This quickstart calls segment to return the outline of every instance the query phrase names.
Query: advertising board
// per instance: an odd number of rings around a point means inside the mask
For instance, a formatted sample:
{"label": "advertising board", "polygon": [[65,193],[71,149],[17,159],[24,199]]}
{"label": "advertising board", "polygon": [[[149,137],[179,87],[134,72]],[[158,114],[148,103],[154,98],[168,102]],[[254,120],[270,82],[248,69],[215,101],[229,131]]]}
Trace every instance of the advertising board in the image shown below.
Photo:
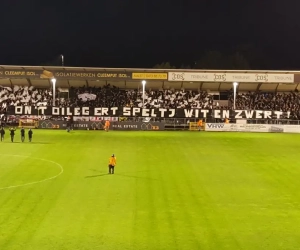
{"label": "advertising board", "polygon": [[74,71],[74,70],[70,71],[62,70],[50,70],[52,71],[46,70],[0,70],[0,78],[31,78],[50,79],[54,78],[59,79],[81,79],[90,80],[111,79],[115,79],[119,80],[124,79],[131,79],[131,73],[128,73],[120,71],[92,71],[78,70]]}
{"label": "advertising board", "polygon": [[287,133],[300,133],[300,125],[283,125],[284,127],[284,132]]}
{"label": "advertising board", "polygon": [[[136,131],[153,131],[164,130],[164,123],[156,122],[111,122],[110,130],[115,130]],[[73,122],[72,127],[75,130],[102,130],[104,126],[104,122],[100,121],[77,121]],[[37,128],[44,129],[66,129],[67,125],[68,124],[64,121],[40,121],[39,123],[39,127]]]}
{"label": "advertising board", "polygon": [[294,83],[294,74],[279,74],[257,73],[211,73],[189,72],[168,72],[168,81],[176,81],[199,82],[236,82],[267,83],[265,82],[274,83]]}
{"label": "advertising board", "polygon": [[141,72],[137,73],[138,72],[133,72],[132,75],[132,79],[139,80],[168,80],[168,74],[166,73],[152,72],[154,73],[145,73]]}
{"label": "advertising board", "polygon": [[261,124],[234,124],[214,123],[206,123],[205,126],[205,131],[228,132],[267,132],[280,133],[284,132],[284,127],[283,125]]}

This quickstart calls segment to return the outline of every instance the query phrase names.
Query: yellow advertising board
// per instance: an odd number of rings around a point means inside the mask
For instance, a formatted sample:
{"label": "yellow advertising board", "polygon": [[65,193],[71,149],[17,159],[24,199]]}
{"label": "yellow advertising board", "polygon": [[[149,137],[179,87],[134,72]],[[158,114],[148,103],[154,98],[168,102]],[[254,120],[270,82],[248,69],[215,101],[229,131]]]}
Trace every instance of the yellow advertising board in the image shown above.
{"label": "yellow advertising board", "polygon": [[168,74],[166,73],[132,73],[132,79],[149,80],[167,80],[168,78]]}

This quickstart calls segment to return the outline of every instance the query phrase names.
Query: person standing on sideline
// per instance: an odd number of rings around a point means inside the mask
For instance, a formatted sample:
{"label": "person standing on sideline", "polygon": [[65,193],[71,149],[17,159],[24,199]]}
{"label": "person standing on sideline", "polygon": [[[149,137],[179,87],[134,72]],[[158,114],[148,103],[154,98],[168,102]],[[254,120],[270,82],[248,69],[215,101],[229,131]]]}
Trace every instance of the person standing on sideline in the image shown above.
{"label": "person standing on sideline", "polygon": [[108,120],[106,120],[105,125],[105,131],[108,132],[110,127],[110,121]]}
{"label": "person standing on sideline", "polygon": [[30,129],[29,128],[28,134],[29,142],[33,141],[32,140],[33,131]]}
{"label": "person standing on sideline", "polygon": [[112,155],[109,159],[109,174],[114,174],[114,169],[116,165],[116,158],[114,154],[112,154]]}
{"label": "person standing on sideline", "polygon": [[25,130],[22,126],[21,131],[21,141],[24,142],[25,138]]}
{"label": "person standing on sideline", "polygon": [[5,141],[4,140],[5,131],[3,127],[0,129],[0,130],[1,141]]}
{"label": "person standing on sideline", "polygon": [[71,126],[70,121],[67,121],[67,132],[70,132],[70,128]]}
{"label": "person standing on sideline", "polygon": [[199,132],[203,127],[203,121],[200,119],[197,124]]}
{"label": "person standing on sideline", "polygon": [[108,120],[108,124],[107,133],[109,131],[110,127],[110,120]]}
{"label": "person standing on sideline", "polygon": [[107,121],[105,121],[104,130],[107,131],[107,125],[108,125]]}
{"label": "person standing on sideline", "polygon": [[67,118],[67,126],[66,124],[67,128],[67,132],[70,132],[71,128],[71,118],[69,115]]}
{"label": "person standing on sideline", "polygon": [[14,142],[14,138],[16,129],[15,128],[11,128],[10,130],[11,142]]}

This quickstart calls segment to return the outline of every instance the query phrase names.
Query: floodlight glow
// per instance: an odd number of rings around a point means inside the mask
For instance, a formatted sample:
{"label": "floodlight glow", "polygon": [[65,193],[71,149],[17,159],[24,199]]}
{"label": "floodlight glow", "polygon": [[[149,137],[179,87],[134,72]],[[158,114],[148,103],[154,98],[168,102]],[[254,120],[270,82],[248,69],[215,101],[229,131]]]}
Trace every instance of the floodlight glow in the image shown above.
{"label": "floodlight glow", "polygon": [[64,55],[61,55],[61,58],[62,66],[64,66]]}
{"label": "floodlight glow", "polygon": [[233,107],[235,111],[236,108],[236,94],[238,83],[237,82],[233,82],[233,88],[234,86],[233,90],[234,94]]}
{"label": "floodlight glow", "polygon": [[53,85],[53,107],[55,107],[55,101],[56,95],[55,97],[56,91],[56,78],[52,78],[51,81]]}
{"label": "floodlight glow", "polygon": [[143,87],[142,92],[142,103],[144,109],[144,105],[145,93],[145,88],[146,82],[144,79],[142,82]]}

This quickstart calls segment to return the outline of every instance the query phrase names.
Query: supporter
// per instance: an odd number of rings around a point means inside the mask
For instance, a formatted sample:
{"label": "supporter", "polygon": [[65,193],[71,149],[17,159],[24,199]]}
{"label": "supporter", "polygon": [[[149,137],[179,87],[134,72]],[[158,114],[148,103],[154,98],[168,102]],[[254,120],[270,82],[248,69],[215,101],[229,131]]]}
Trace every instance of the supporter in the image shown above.
{"label": "supporter", "polygon": [[[141,92],[137,90],[123,90],[109,84],[102,87],[87,87],[85,86],[77,88],[70,87],[69,98],[56,98],[55,103],[56,107],[80,107],[84,106],[95,107],[120,107],[124,106],[131,107],[143,107],[143,97]],[[202,92],[179,90],[162,90],[158,91],[153,90],[145,92],[144,103],[144,107],[149,108],[204,108],[208,109],[215,108],[213,98],[214,97],[206,92]],[[0,102],[1,112],[5,111],[8,106],[15,106],[19,105],[28,106],[52,106],[53,102],[51,89],[36,89],[33,87],[24,87],[14,86],[14,88],[4,87],[0,87]]]}
{"label": "supporter", "polygon": [[[61,98],[56,93],[55,105],[58,107],[80,107],[84,106],[95,107],[120,107],[124,106],[131,107],[143,107],[143,99],[142,92],[138,90],[124,90],[108,84],[102,87],[91,87],[83,86],[78,88],[70,87],[68,98]],[[228,109],[228,107],[220,107],[218,102],[215,102],[212,95],[204,91],[188,91],[183,89],[181,90],[149,90],[145,91],[144,102],[144,107],[149,108],[188,108],[211,109]],[[236,109],[257,110],[270,110],[290,112],[290,118],[296,119],[300,119],[300,96],[298,92],[282,93],[247,92],[237,94],[236,101]],[[8,107],[20,105],[27,106],[52,106],[53,102],[52,89],[37,89],[32,86],[14,86],[13,88],[0,86],[0,113],[5,113]],[[233,104],[233,94],[229,94],[229,103]]]}
{"label": "supporter", "polygon": [[[276,93],[254,92],[249,92],[245,93],[241,93],[236,96],[236,110],[272,110],[277,111],[290,112],[290,118],[296,119],[300,119],[300,96],[298,92],[280,93]],[[233,102],[233,95],[231,95],[229,99],[232,104]]]}

